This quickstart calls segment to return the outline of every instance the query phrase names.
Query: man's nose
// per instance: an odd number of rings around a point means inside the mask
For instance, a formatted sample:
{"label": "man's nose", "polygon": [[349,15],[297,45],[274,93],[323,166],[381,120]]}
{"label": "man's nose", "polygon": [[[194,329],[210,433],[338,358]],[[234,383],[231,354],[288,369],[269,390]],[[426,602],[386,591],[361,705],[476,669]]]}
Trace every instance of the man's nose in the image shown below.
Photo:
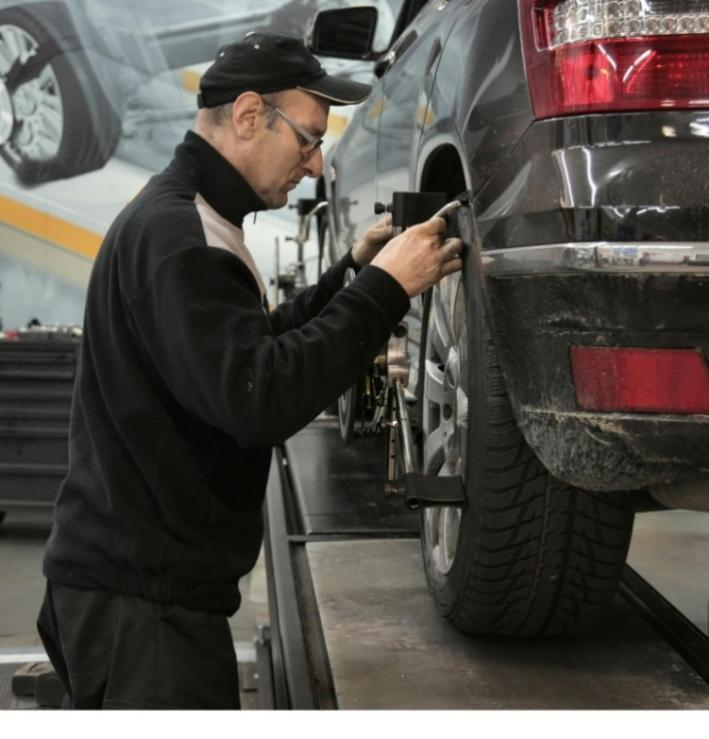
{"label": "man's nose", "polygon": [[319,146],[305,161],[303,165],[307,175],[311,177],[319,177],[323,171],[323,156],[321,148]]}

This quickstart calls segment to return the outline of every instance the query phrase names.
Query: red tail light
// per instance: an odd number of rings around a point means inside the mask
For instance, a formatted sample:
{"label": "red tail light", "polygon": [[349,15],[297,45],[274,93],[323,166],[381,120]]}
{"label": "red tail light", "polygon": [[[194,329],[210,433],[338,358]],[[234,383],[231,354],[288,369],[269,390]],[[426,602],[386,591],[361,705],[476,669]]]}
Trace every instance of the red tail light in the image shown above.
{"label": "red tail light", "polygon": [[578,407],[587,411],[617,411],[686,414],[709,414],[709,365],[702,351],[697,349],[659,349],[574,346],[571,350],[571,363]]}
{"label": "red tail light", "polygon": [[709,108],[709,0],[519,0],[522,36],[531,97],[536,117],[543,118],[584,112],[676,108]]}

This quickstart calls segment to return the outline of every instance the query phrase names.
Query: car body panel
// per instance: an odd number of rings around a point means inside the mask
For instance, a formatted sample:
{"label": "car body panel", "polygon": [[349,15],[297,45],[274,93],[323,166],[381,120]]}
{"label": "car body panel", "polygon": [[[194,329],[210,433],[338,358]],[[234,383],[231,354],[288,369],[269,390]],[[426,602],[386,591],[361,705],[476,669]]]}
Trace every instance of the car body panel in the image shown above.
{"label": "car body panel", "polygon": [[709,474],[709,415],[691,415],[584,412],[579,408],[570,367],[570,346],[606,346],[662,348],[699,348],[709,358],[709,264],[702,274],[649,272],[621,273],[530,273],[514,278],[499,277],[486,279],[486,293],[494,320],[494,337],[517,419],[526,440],[552,473],[585,489],[607,490],[644,487],[656,483]]}
{"label": "car body panel", "polygon": [[581,240],[704,241],[709,233],[709,181],[706,176],[709,165],[708,111],[653,111],[655,112],[578,116],[534,122],[497,172],[476,195],[476,211],[484,249]]}
{"label": "car body panel", "polygon": [[[445,43],[431,93],[425,128],[418,150],[418,180],[420,184],[425,162],[439,146],[452,143],[460,153],[467,177],[468,189],[477,192],[511,152],[533,120],[517,27],[516,0],[466,0],[457,9],[455,26]],[[472,91],[462,99],[456,92],[462,89]]]}
{"label": "car body panel", "polygon": [[[328,199],[332,204],[331,214],[333,231],[337,236],[333,243],[339,245],[342,253],[353,246],[356,241],[375,220],[374,204],[377,200],[376,177],[377,139],[379,128],[379,122],[383,101],[381,93],[371,95],[357,110],[331,158],[326,159],[325,170],[328,174]],[[347,152],[344,159],[337,155],[341,152]]]}
{"label": "car body panel", "polygon": [[415,156],[421,134],[428,118],[430,91],[437,71],[442,49],[456,13],[459,8],[459,2],[428,3],[395,43],[390,52],[396,55],[395,60],[383,75],[381,82],[383,101],[380,119],[376,177],[377,181],[377,196],[382,202],[391,203],[394,192],[416,189],[409,163]]}

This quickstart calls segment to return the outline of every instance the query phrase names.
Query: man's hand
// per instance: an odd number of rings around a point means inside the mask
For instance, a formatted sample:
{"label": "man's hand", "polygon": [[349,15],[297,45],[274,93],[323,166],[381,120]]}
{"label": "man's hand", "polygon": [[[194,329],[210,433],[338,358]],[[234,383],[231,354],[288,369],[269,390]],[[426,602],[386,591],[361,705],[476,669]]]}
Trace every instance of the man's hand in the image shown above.
{"label": "man's hand", "polygon": [[352,249],[352,258],[358,266],[364,266],[370,263],[383,247],[393,236],[392,218],[390,213],[381,219],[368,229],[360,240],[356,243]]}
{"label": "man's hand", "polygon": [[410,297],[415,297],[440,281],[442,277],[462,269],[462,258],[463,244],[460,238],[444,239],[446,224],[444,218],[434,217],[426,222],[410,227],[387,243],[376,256],[371,263],[387,272],[398,281]]}

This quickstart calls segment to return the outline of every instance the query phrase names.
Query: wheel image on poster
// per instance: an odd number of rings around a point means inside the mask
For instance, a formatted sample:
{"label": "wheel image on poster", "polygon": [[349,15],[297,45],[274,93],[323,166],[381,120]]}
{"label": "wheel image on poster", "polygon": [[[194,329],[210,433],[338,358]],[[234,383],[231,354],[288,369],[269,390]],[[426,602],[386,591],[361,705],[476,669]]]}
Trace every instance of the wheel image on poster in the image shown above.
{"label": "wheel image on poster", "polygon": [[457,215],[457,229],[467,249],[463,273],[449,276],[427,294],[424,309],[419,389],[422,471],[433,476],[462,475],[468,502],[462,507],[429,507],[422,510],[422,551],[429,588],[441,613],[456,627],[468,633],[521,636],[568,634],[586,631],[603,615],[619,584],[631,536],[634,515],[622,493],[614,496],[583,491],[552,477],[526,443],[516,423],[491,335],[491,324],[485,310],[474,229],[468,214]]}
{"label": "wheel image on poster", "polygon": [[121,123],[91,70],[87,56],[81,48],[61,49],[56,40],[73,33],[67,13],[51,14],[54,19],[65,18],[67,27],[50,29],[41,22],[34,13],[19,7],[0,9],[0,154],[22,183],[28,185],[74,176],[102,167],[114,152],[120,137]]}

